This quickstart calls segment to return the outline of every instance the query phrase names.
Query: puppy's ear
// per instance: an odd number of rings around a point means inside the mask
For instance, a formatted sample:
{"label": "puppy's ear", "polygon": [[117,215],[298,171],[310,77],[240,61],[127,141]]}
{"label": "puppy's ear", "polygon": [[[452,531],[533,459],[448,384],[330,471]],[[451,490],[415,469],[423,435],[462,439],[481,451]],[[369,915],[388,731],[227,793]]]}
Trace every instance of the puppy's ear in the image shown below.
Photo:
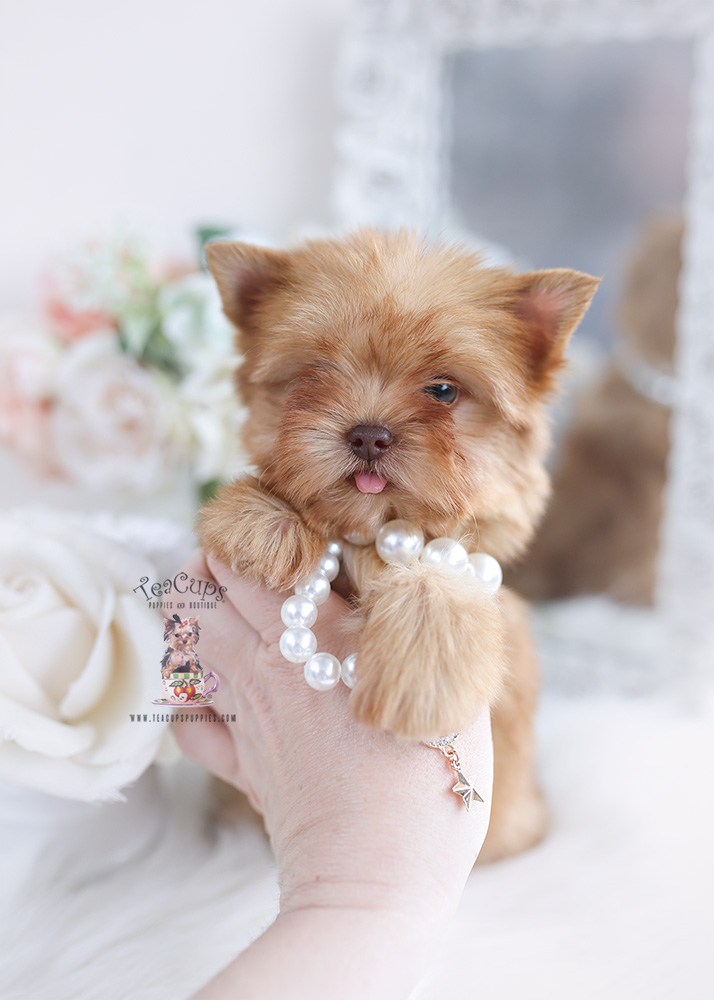
{"label": "puppy's ear", "polygon": [[525,360],[530,370],[532,386],[543,393],[553,387],[553,377],[563,365],[565,349],[571,335],[584,315],[601,280],[581,272],[567,269],[552,269],[526,273],[515,277],[506,308],[519,322],[518,338],[520,350],[525,353]]}
{"label": "puppy's ear", "polygon": [[225,314],[237,327],[247,331],[254,325],[255,315],[265,297],[279,288],[288,285],[291,260],[288,253],[238,242],[216,241],[206,245],[205,252],[209,269],[217,284],[221,297]]}

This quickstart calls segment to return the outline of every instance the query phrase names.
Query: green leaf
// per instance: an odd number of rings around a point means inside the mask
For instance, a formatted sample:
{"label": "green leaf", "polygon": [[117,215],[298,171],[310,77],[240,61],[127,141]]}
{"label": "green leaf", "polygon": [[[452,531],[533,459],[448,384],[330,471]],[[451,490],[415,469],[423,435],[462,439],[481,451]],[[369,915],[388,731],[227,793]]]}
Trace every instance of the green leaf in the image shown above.
{"label": "green leaf", "polygon": [[218,491],[223,484],[223,480],[219,478],[216,478],[201,484],[199,488],[199,496],[200,504],[202,505],[215,498]]}
{"label": "green leaf", "polygon": [[228,237],[235,232],[235,227],[224,224],[204,224],[197,227],[195,231],[196,239],[198,243],[199,259],[205,267],[204,248],[206,243],[212,240],[223,237]]}
{"label": "green leaf", "polygon": [[209,240],[228,235],[235,230],[235,227],[225,224],[204,224],[198,226],[196,230],[196,236],[199,241],[201,246],[205,245]]}
{"label": "green leaf", "polygon": [[176,357],[176,352],[165,336],[159,323],[152,331],[146,343],[140,359],[145,364],[163,371],[176,379],[180,379],[182,372]]}

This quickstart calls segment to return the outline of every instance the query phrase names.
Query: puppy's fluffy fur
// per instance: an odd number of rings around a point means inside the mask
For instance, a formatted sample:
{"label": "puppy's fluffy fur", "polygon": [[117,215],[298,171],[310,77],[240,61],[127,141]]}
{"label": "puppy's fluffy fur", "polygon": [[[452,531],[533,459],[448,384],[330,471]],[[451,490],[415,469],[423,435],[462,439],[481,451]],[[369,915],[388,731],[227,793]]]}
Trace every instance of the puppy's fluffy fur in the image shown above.
{"label": "puppy's fluffy fur", "polygon": [[[249,412],[243,438],[260,475],[228,485],[202,512],[198,530],[204,547],[234,568],[277,589],[287,589],[314,567],[330,538],[349,536],[368,544],[345,544],[342,587],[356,601],[358,679],[349,701],[356,718],[407,738],[431,738],[466,726],[480,707],[497,699],[509,662],[516,689],[501,696],[510,721],[494,723],[496,732],[507,735],[517,795],[530,795],[537,813],[539,802],[533,781],[531,721],[538,669],[526,641],[510,636],[503,618],[521,632],[524,613],[514,598],[487,596],[473,582],[451,580],[420,565],[406,569],[383,564],[370,544],[382,523],[401,517],[421,527],[427,538],[449,535],[507,562],[523,551],[549,495],[543,461],[549,437],[543,403],[562,364],[565,345],[596,291],[597,279],[565,269],[519,274],[485,267],[479,258],[457,247],[429,244],[411,234],[363,231],[343,240],[312,241],[286,253],[228,242],[208,245],[207,258],[245,359],[239,371],[239,388]],[[388,427],[393,445],[369,461],[349,448],[348,431],[360,423]],[[378,493],[362,493],[356,482],[369,473],[387,484]],[[458,389],[456,402],[442,402],[432,390],[443,383]]]}

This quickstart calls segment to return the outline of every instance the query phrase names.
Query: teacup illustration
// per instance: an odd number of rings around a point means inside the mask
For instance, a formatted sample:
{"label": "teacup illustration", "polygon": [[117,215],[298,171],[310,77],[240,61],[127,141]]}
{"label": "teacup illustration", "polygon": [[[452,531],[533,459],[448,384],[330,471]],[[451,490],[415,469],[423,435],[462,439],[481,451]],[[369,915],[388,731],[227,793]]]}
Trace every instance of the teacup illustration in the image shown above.
{"label": "teacup illustration", "polygon": [[219,682],[215,674],[211,671],[205,673],[201,672],[175,672],[167,677],[162,678],[162,685],[166,698],[177,704],[184,704],[200,700],[204,704],[208,704],[212,700],[208,697],[217,690]]}
{"label": "teacup illustration", "polygon": [[208,705],[212,703],[211,695],[218,689],[219,680],[213,672],[204,673],[196,651],[200,630],[198,619],[194,617],[182,619],[175,613],[172,618],[164,620],[164,638],[166,649],[161,663],[162,673],[162,686],[165,697],[154,701],[158,705]]}

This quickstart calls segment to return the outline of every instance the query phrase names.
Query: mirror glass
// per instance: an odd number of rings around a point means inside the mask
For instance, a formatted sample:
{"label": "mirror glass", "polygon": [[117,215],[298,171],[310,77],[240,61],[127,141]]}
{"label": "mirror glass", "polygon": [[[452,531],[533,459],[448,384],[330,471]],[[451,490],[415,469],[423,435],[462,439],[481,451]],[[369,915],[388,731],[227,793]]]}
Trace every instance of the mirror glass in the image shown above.
{"label": "mirror glass", "polygon": [[679,272],[693,52],[691,41],[656,40],[639,43],[608,42],[595,44],[459,51],[447,57],[447,92],[451,115],[450,208],[454,227],[468,233],[475,243],[496,245],[496,260],[512,261],[518,269],[571,267],[604,277],[600,289],[572,344],[570,370],[565,379],[565,392],[555,411],[557,445],[552,458],[554,498],[529,557],[511,573],[511,584],[535,601],[603,593],[629,605],[651,605],[655,600],[657,547],[666,462],[677,281]]}
{"label": "mirror glass", "polygon": [[663,40],[643,43],[615,42],[527,49],[509,48],[459,52],[447,58],[447,76],[451,107],[451,203],[457,220],[472,232],[503,246],[522,267],[570,266],[605,277],[590,310],[586,326],[588,334],[607,344],[613,333],[613,313],[622,290],[623,265],[642,225],[655,213],[679,209],[684,198],[690,87],[693,75],[691,42]]}

